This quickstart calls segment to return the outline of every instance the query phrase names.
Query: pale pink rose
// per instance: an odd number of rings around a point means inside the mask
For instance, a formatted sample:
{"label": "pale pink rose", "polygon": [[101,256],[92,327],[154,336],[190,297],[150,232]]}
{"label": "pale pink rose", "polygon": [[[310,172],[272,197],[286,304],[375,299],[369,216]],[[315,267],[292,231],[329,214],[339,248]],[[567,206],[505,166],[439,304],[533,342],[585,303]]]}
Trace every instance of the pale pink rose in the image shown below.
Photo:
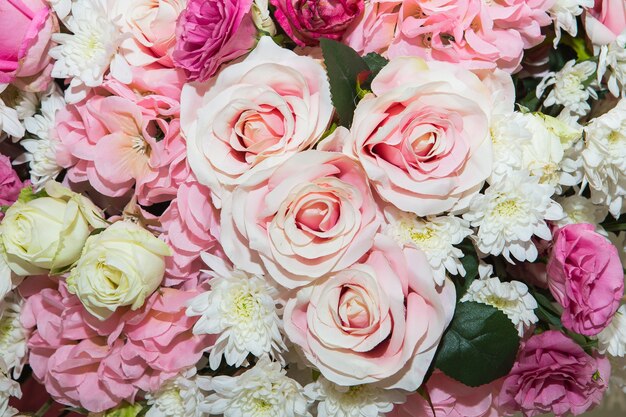
{"label": "pale pink rose", "polygon": [[226,67],[219,75],[206,83],[185,85],[182,96],[181,125],[187,141],[189,163],[199,182],[210,187],[216,198],[216,204],[237,185],[249,177],[252,168],[262,163],[265,167],[274,166],[295,153],[311,147],[320,139],[330,122],[333,112],[327,75],[320,63],[310,57],[300,56],[275,44],[270,37],[263,37],[252,53],[243,62]]}
{"label": "pale pink rose", "polygon": [[204,264],[200,258],[200,254],[208,251],[212,253],[220,251],[220,246],[218,242],[220,235],[219,214],[210,202],[210,189],[191,179],[187,182],[182,184],[178,189],[176,197],[159,219],[164,231],[161,237],[173,250],[173,256],[166,258],[166,272],[163,286],[176,286],[182,284],[184,288],[193,288],[197,287],[200,275],[200,270],[204,268]]}
{"label": "pale pink rose", "polygon": [[296,154],[276,168],[262,170],[257,167],[247,181],[236,188],[231,197],[225,200],[221,213],[221,243],[225,252],[235,265],[248,272],[258,274],[264,273],[285,287],[294,288],[308,284],[328,273],[339,271],[353,264],[371,248],[374,237],[381,223],[381,216],[372,195],[364,172],[357,162],[340,153],[316,151],[307,151]]}
{"label": "pale pink rose", "polygon": [[256,42],[257,30],[251,15],[251,7],[254,0],[188,0],[188,4],[178,20],[176,28],[176,42],[173,58],[176,66],[185,70],[191,81],[206,81],[216,73],[221,65],[244,55],[250,51]]}
{"label": "pale pink rose", "polygon": [[592,336],[599,333],[610,324],[624,294],[624,273],[617,249],[609,240],[595,231],[595,226],[591,224],[572,224],[563,227],[555,232],[553,239],[554,243],[547,267],[548,285],[552,294],[564,309],[561,319],[566,328],[587,336]]}
{"label": "pale pink rose", "polygon": [[363,12],[359,18],[355,20],[347,30],[342,41],[362,55],[373,52],[386,55],[386,51],[393,41],[397,24],[399,19],[399,10],[403,0],[370,0],[365,3]]}
{"label": "pale pink rose", "polygon": [[378,235],[372,250],[364,259],[348,268],[320,279],[299,291],[295,296],[287,301],[284,314],[285,331],[291,342],[301,347],[308,360],[317,368],[326,379],[343,386],[350,386],[371,383],[390,388],[399,388],[412,391],[420,386],[429,368],[442,335],[452,318],[455,304],[455,289],[447,279],[441,287],[435,287],[432,271],[423,252],[415,248],[401,248],[389,237]]}
{"label": "pale pink rose", "polygon": [[423,216],[466,208],[472,196],[479,191],[492,170],[492,145],[489,133],[489,125],[492,112],[492,92],[476,75],[456,65],[434,62],[426,63],[418,58],[398,58],[390,62],[372,82],[372,93],[359,102],[354,115],[350,138],[344,148],[345,152],[354,155],[363,166],[373,186],[381,197],[402,210]]}
{"label": "pale pink rose", "polygon": [[626,30],[626,2],[623,0],[595,0],[594,7],[586,10],[584,20],[586,33],[593,44],[598,46],[610,44],[622,33]]}
{"label": "pale pink rose", "polygon": [[172,54],[176,40],[175,34],[177,18],[185,8],[187,0],[142,0],[136,1],[116,0],[112,8],[113,14],[120,17],[120,22],[126,32],[133,35],[122,43],[122,52],[131,66],[143,66],[157,63],[167,67],[173,67]]}
{"label": "pale pink rose", "polygon": [[339,40],[352,21],[361,15],[364,5],[364,0],[333,0],[329,1],[307,0],[269,0],[275,8],[274,17],[290,38],[300,46],[317,44],[320,38]]}
{"label": "pale pink rose", "polygon": [[0,35],[0,83],[11,83],[17,81],[20,86],[31,91],[44,91],[51,80],[50,74],[52,67],[48,52],[52,44],[51,35],[59,30],[57,18],[50,8],[48,3],[43,0],[5,0],[0,3],[0,27],[2,31]]}
{"label": "pale pink rose", "polygon": [[504,381],[499,400],[503,408],[512,413],[521,411],[527,417],[552,413],[558,417],[569,415],[579,415],[601,402],[609,380],[611,369],[608,359],[601,357],[591,357],[577,344],[561,332],[551,330],[534,336],[523,344],[514,367]]}
{"label": "pale pink rose", "polygon": [[[215,341],[211,336],[195,336],[191,330],[197,319],[185,316],[186,303],[198,293],[165,288],[152,295],[140,310],[132,311],[122,309],[106,320],[100,321],[85,310],[78,298],[68,293],[65,285],[62,281],[57,288],[44,288],[28,297],[22,311],[21,322],[32,333],[28,339],[29,363],[37,380],[45,385],[46,389],[56,401],[69,406],[81,407],[93,412],[101,412],[116,406],[124,400],[132,403],[139,391],[153,391],[159,388],[165,381],[197,363],[203,354]],[[45,277],[37,277],[38,281],[46,281]]]}
{"label": "pale pink rose", "polygon": [[397,405],[391,413],[387,414],[387,417],[499,417],[503,415],[496,404],[502,380],[476,387],[470,387],[454,380],[436,369],[426,382],[424,389],[428,394],[431,404],[419,393],[415,393],[409,396],[404,404]]}

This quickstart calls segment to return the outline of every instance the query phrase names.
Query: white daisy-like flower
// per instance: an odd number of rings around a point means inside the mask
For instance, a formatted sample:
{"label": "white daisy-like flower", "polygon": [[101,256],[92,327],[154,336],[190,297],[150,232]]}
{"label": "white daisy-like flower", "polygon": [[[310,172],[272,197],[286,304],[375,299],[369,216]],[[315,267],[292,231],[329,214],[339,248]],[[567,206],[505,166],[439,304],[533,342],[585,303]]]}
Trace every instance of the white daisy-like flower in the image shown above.
{"label": "white daisy-like flower", "polygon": [[592,120],[585,128],[585,147],[582,152],[582,156],[585,178],[591,189],[591,200],[596,204],[607,205],[611,214],[616,218],[623,212],[624,200],[626,193],[626,99],[621,99],[615,107],[606,113]]}
{"label": "white daisy-like flower", "polygon": [[5,257],[6,255],[2,247],[0,245],[0,304],[5,297],[5,296],[9,296],[11,291],[20,284],[23,279],[23,277],[17,275],[12,272],[8,265]]}
{"label": "white daisy-like flower", "polygon": [[396,389],[387,390],[371,384],[367,384],[347,387],[337,385],[320,376],[317,381],[304,387],[304,392],[306,396],[317,403],[317,417],[382,417],[393,409],[394,404],[404,403],[406,399],[406,392]]}
{"label": "white daisy-like flower", "polygon": [[453,246],[462,242],[465,237],[469,236],[472,232],[467,221],[455,216],[430,216],[423,219],[412,214],[401,211],[388,205],[385,209],[385,217],[388,223],[384,228],[384,233],[390,236],[402,245],[413,244],[424,252],[433,270],[437,285],[442,285],[446,277],[446,271],[451,274],[465,276],[465,271],[459,258],[463,257],[463,251]]}
{"label": "white daisy-like flower", "polygon": [[203,253],[202,258],[211,270],[207,272],[214,277],[210,280],[211,290],[195,297],[190,303],[186,312],[187,316],[200,316],[193,329],[194,334],[220,334],[210,352],[209,363],[212,369],[217,369],[223,356],[227,364],[238,367],[246,363],[246,359],[249,354],[259,357],[267,353],[279,359],[279,351],[286,349],[280,331],[282,325],[276,305],[277,290],[269,285],[263,277],[250,275],[242,271],[229,269],[221,258]]}
{"label": "white daisy-like flower", "polygon": [[56,148],[57,140],[49,133],[54,129],[56,118],[56,112],[66,106],[65,101],[59,89],[55,88],[46,96],[41,100],[41,109],[40,113],[26,119],[24,122],[26,129],[32,137],[21,141],[20,143],[27,151],[14,160],[16,164],[29,163],[30,171],[30,178],[35,191],[39,191],[43,186],[48,181],[56,178],[63,169],[57,164],[56,157]]}
{"label": "white daisy-like flower", "polygon": [[[3,131],[8,135],[15,138],[19,138],[23,137],[25,130],[19,119],[19,115],[15,109],[5,103],[1,97],[0,100],[0,135]],[[0,84],[0,93],[4,92],[8,85],[6,84]]]}
{"label": "white daisy-like flower", "polygon": [[594,6],[594,0],[556,0],[548,11],[554,23],[556,36],[554,40],[554,45],[555,49],[561,39],[561,31],[563,30],[573,37],[577,36],[577,16],[581,15],[584,10],[583,8],[590,8]]}
{"label": "white daisy-like flower", "polygon": [[539,184],[539,178],[530,176],[525,172],[521,171],[512,173],[501,181],[492,185],[482,194],[477,194],[472,200],[469,207],[469,212],[463,215],[464,219],[469,220],[472,227],[478,227],[478,233],[471,238],[475,241],[478,250],[484,254],[502,255],[512,264],[511,256],[520,261],[536,261],[538,251],[531,239],[534,235],[545,240],[550,240],[552,236],[545,220],[559,220],[563,215],[561,207],[551,199],[555,188],[547,184]]}
{"label": "white daisy-like flower", "polygon": [[576,64],[575,59],[567,62],[559,72],[546,75],[537,87],[537,95],[539,98],[547,87],[554,86],[544,101],[544,106],[551,106],[556,104],[561,105],[572,112],[581,116],[586,114],[590,110],[590,106],[586,101],[591,97],[597,100],[597,94],[591,85],[586,85],[587,80],[596,72],[596,63],[592,61],[586,61]]}
{"label": "white daisy-like flower", "polygon": [[531,134],[527,126],[527,117],[519,111],[507,114],[499,114],[494,116],[491,122],[490,129],[490,133],[492,141],[493,157],[493,166],[492,173],[488,181],[490,184],[499,181],[509,173],[514,170],[518,170],[522,169],[522,164],[523,148],[531,141]]}
{"label": "white daisy-like flower", "polygon": [[559,197],[555,199],[562,207],[564,214],[563,218],[554,222],[560,227],[570,224],[587,223],[598,226],[606,217],[608,213],[608,208],[603,205],[596,205],[589,199],[579,195],[573,195],[565,197]]}
{"label": "white daisy-like flower", "polygon": [[40,99],[41,93],[35,93],[21,90],[10,84],[0,95],[0,96],[6,105],[16,110],[19,120],[23,120],[35,114],[40,103]]}
{"label": "white daisy-like flower", "polygon": [[626,85],[626,30],[608,45],[604,45],[600,47],[594,47],[598,57],[598,62],[597,79],[599,83],[608,71],[609,75],[607,82],[607,86],[612,95],[618,97],[624,94],[624,89]]}
{"label": "white daisy-like flower", "polygon": [[223,417],[299,417],[310,416],[308,409],[308,401],[304,395],[302,386],[287,376],[279,363],[271,361],[268,356],[262,356],[254,367],[235,377],[223,376],[217,376],[212,378],[208,387],[214,391],[201,406],[201,411],[213,415],[223,415]]}
{"label": "white daisy-like flower", "polygon": [[622,305],[615,314],[610,324],[597,335],[598,343],[598,351],[603,354],[606,353],[613,356],[620,357],[626,356],[626,305]]}
{"label": "white daisy-like flower", "polygon": [[70,14],[71,13],[73,4],[79,0],[48,0],[52,8],[58,17],[61,21],[65,21]]}
{"label": "white daisy-like flower", "polygon": [[52,76],[56,78],[72,78],[65,92],[66,100],[70,103],[75,103],[85,98],[89,89],[102,85],[104,74],[109,70],[112,77],[128,85],[132,80],[132,75],[130,67],[120,53],[119,48],[124,39],[131,35],[122,32],[118,19],[108,15],[106,5],[100,0],[86,0],[73,3],[71,16],[67,19],[65,26],[73,33],[56,33],[52,35],[53,41],[59,44],[50,50],[50,55],[56,60],[52,70]]}
{"label": "white daisy-like flower", "polygon": [[0,357],[0,417],[10,417],[16,415],[19,411],[8,405],[10,397],[21,398],[22,395],[19,383],[9,377],[6,371],[6,365],[2,357]]}
{"label": "white daisy-like flower", "polygon": [[210,381],[210,377],[196,375],[196,368],[191,368],[180,375],[168,381],[160,387],[158,391],[146,394],[147,405],[151,407],[146,413],[146,417],[199,417],[203,416],[200,406],[206,398],[205,392],[208,388]]}
{"label": "white daisy-like flower", "polygon": [[528,288],[524,283],[518,281],[502,282],[496,277],[489,278],[474,280],[471,284],[466,293],[461,299],[462,302],[469,301],[490,305],[506,314],[517,329],[520,337],[522,337],[528,328],[538,321],[538,318],[533,311],[539,306],[533,296],[529,293]]}
{"label": "white daisy-like flower", "polygon": [[28,331],[22,325],[20,321],[20,314],[23,302],[17,293],[11,292],[0,303],[0,351],[8,370],[13,370],[13,375],[17,378],[21,374],[22,368],[26,360]]}

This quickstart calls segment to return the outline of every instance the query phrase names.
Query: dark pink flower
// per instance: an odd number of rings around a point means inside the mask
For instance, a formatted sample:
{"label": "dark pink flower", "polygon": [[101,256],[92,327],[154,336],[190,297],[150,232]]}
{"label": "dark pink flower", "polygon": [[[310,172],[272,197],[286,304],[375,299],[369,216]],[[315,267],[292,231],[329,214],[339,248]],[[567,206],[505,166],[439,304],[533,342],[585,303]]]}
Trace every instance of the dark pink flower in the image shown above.
{"label": "dark pink flower", "polygon": [[221,64],[237,58],[247,53],[254,45],[256,41],[256,29],[250,12],[253,0],[190,0],[186,8],[180,16],[176,28],[176,44],[173,56],[175,65],[185,70],[190,80],[205,81],[217,72]]}
{"label": "dark pink flower", "polygon": [[553,237],[554,244],[552,254],[547,267],[548,284],[552,294],[563,308],[562,321],[565,327],[578,333],[589,336],[596,335],[611,323],[613,316],[619,307],[620,300],[624,292],[624,273],[617,250],[605,237],[595,232],[595,227],[590,224],[572,224],[559,229]]}
{"label": "dark pink flower", "polygon": [[589,355],[578,345],[559,331],[548,331],[532,337],[522,346],[515,364],[509,375],[505,378],[500,395],[500,404],[511,412],[521,412],[527,417],[548,413],[553,413],[558,417],[571,413],[578,416],[600,402],[606,389],[610,374],[610,363],[606,358],[600,357],[595,358]]}
{"label": "dark pink flower", "polygon": [[[27,184],[22,182],[13,168],[10,159],[6,156],[0,154],[0,205],[10,205],[14,203],[19,196],[20,192]],[[0,214],[0,220],[4,215]]]}
{"label": "dark pink flower", "polygon": [[271,4],[276,7],[275,18],[288,35],[300,46],[316,44],[319,38],[341,39],[348,26],[363,12],[364,0],[271,0]]}

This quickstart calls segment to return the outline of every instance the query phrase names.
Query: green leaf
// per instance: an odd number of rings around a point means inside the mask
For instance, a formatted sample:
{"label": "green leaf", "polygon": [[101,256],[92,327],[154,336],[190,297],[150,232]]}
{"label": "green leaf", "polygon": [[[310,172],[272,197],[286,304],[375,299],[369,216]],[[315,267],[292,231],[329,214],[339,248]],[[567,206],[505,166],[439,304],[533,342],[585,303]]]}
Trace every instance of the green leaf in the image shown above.
{"label": "green leaf", "polygon": [[460,300],[467,291],[472,283],[478,276],[478,259],[475,253],[465,253],[461,261],[466,273],[464,280],[463,286],[460,291],[457,291],[458,297]]}
{"label": "green leaf", "polygon": [[37,198],[43,197],[47,197],[48,196],[45,190],[42,190],[38,192],[37,193],[33,192],[32,186],[28,186],[23,188],[20,192],[18,199],[19,202],[23,203],[27,203]]}
{"label": "green leaf", "polygon": [[364,56],[363,59],[371,72],[370,79],[372,79],[390,62],[386,58],[376,53],[372,52]]}
{"label": "green leaf", "polygon": [[435,366],[449,376],[466,385],[474,387],[489,383],[508,374],[514,364],[520,341],[515,327],[505,314],[491,306],[472,302],[464,302],[458,304],[452,321],[440,344],[439,350],[435,359]]}
{"label": "green leaf", "polygon": [[339,42],[333,40],[322,38],[320,42],[327,71],[329,78],[332,100],[338,116],[340,125],[350,128],[356,106],[358,101],[357,84],[358,75],[364,72],[369,72],[370,70],[366,62],[351,48]]}

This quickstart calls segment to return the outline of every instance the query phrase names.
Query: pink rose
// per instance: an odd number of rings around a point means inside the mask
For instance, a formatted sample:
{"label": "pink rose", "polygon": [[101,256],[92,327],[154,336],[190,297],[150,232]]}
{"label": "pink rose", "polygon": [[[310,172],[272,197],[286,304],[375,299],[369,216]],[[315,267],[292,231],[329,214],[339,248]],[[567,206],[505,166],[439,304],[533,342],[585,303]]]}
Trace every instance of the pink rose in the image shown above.
{"label": "pink rose", "polygon": [[319,62],[309,57],[297,55],[293,52],[276,45],[270,37],[263,37],[252,53],[243,61],[225,68],[218,76],[204,84],[187,84],[182,92],[181,126],[187,140],[189,163],[199,182],[210,187],[215,196],[216,204],[238,184],[251,175],[251,169],[261,163],[265,167],[274,166],[295,153],[311,147],[320,139],[330,122],[333,111],[327,74]]}
{"label": "pink rose", "polygon": [[176,66],[185,69],[190,80],[197,81],[205,81],[216,73],[221,64],[235,59],[247,53],[254,45],[256,41],[256,28],[250,12],[253,0],[189,0],[187,7],[179,17],[176,28],[176,42],[173,58]]}
{"label": "pink rose", "polygon": [[372,83],[373,94],[368,95],[357,105],[350,136],[344,151],[358,158],[379,195],[400,209],[423,216],[467,208],[472,196],[479,191],[492,170],[492,145],[489,129],[492,107],[491,91],[476,75],[456,65],[434,62],[427,63],[417,58],[398,58],[390,62],[377,76]]}
{"label": "pink rose", "polygon": [[442,335],[453,316],[455,301],[454,285],[448,280],[439,288],[435,287],[433,274],[424,253],[414,248],[401,248],[390,238],[378,234],[372,251],[361,262],[341,271],[327,276],[302,289],[292,298],[287,301],[284,314],[285,332],[292,342],[301,347],[308,360],[317,368],[326,379],[343,386],[351,386],[369,383],[412,391],[420,386],[433,358]]}
{"label": "pink rose", "polygon": [[626,2],[623,0],[595,0],[594,7],[586,10],[584,22],[586,31],[589,38],[593,44],[598,46],[610,44],[626,29]]}
{"label": "pink rose", "polygon": [[350,23],[362,13],[364,5],[364,0],[331,0],[327,1],[309,0],[271,0],[271,4],[276,7],[275,16],[277,21],[291,39],[301,46],[316,44],[319,38],[340,39]]}
{"label": "pink rose", "polygon": [[204,268],[204,264],[200,258],[202,252],[219,250],[218,239],[220,235],[219,215],[211,203],[209,189],[191,179],[178,188],[177,196],[162,215],[159,220],[164,230],[162,237],[173,250],[174,254],[166,259],[166,273],[164,281],[164,286],[175,286],[181,284],[190,288],[196,288],[199,280],[200,270]]}
{"label": "pink rose", "polygon": [[415,393],[409,396],[404,404],[395,406],[393,411],[386,417],[498,417],[502,415],[499,411],[497,404],[497,398],[502,380],[477,387],[469,387],[455,380],[436,370],[429,378],[425,385],[425,390],[428,394],[431,404],[419,393]]}
{"label": "pink rose", "polygon": [[386,51],[393,41],[396,34],[396,29],[399,18],[399,10],[402,4],[402,0],[371,0],[365,3],[363,12],[359,18],[354,20],[352,24],[345,33],[343,41],[359,53],[363,55],[373,52],[386,55]]}
{"label": "pink rose", "polygon": [[532,337],[523,345],[513,368],[504,381],[499,400],[501,405],[513,413],[521,411],[527,417],[553,412],[557,417],[561,417],[571,413],[575,415],[581,414],[600,402],[607,387],[610,375],[610,363],[606,358],[600,357],[595,358],[589,355],[578,345],[559,331],[547,331]]}
{"label": "pink rose", "polygon": [[[51,44],[51,34],[59,30],[57,18],[51,11],[47,2],[43,0],[5,0],[0,3],[0,26],[2,30],[0,37],[0,83],[12,83],[17,79],[22,86],[32,91],[44,91],[50,81],[51,59],[48,55]],[[42,74],[46,69],[46,73]]]}
{"label": "pink rose", "polygon": [[353,264],[371,248],[374,237],[381,223],[381,217],[368,185],[366,176],[357,162],[340,153],[316,151],[306,151],[295,155],[276,168],[262,170],[257,168],[252,175],[233,192],[231,198],[224,200],[221,215],[221,243],[226,254],[240,268],[255,275],[265,273],[284,287],[293,288],[305,285],[331,272],[339,271]]}
{"label": "pink rose", "polygon": [[120,22],[126,32],[132,35],[123,42],[122,49],[125,57],[132,66],[143,66],[157,63],[169,67],[173,67],[172,55],[176,39],[175,34],[177,18],[185,8],[186,0],[142,0],[136,1],[116,0],[113,7],[113,14],[121,18]]}
{"label": "pink rose", "polygon": [[[12,166],[11,161],[7,156],[0,154],[0,205],[5,206],[11,205],[16,201],[19,196],[20,192],[28,183],[23,183],[19,178]],[[0,220],[4,215],[0,214]]]}
{"label": "pink rose", "polygon": [[617,310],[624,292],[624,273],[617,250],[609,240],[596,232],[593,224],[572,224],[559,229],[553,237],[554,244],[551,256],[547,266],[548,282],[551,293],[564,309],[561,319],[565,327],[580,334],[590,336],[596,335],[611,323],[613,316]]}

